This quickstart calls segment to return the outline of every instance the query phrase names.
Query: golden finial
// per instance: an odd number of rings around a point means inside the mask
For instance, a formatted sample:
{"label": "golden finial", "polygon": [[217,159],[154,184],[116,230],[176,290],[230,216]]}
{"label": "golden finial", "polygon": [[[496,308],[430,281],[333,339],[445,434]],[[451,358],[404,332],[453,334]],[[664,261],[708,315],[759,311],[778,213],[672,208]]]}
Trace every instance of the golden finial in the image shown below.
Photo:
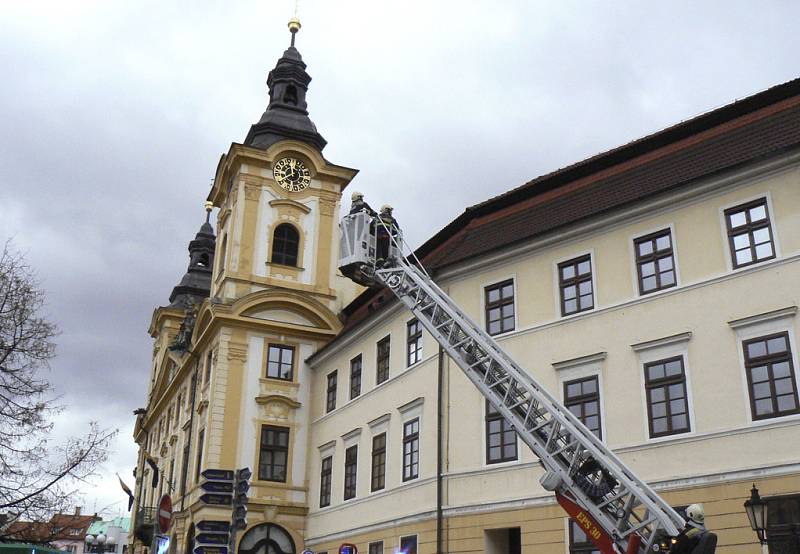
{"label": "golden finial", "polygon": [[207,213],[207,217],[206,222],[209,222],[210,218],[211,211],[212,211],[214,206],[212,201],[206,201],[205,204],[205,209]]}
{"label": "golden finial", "polygon": [[288,24],[288,27],[291,34],[291,46],[293,47],[295,43],[295,39],[296,33],[300,30],[301,26],[300,20],[296,17],[291,18]]}

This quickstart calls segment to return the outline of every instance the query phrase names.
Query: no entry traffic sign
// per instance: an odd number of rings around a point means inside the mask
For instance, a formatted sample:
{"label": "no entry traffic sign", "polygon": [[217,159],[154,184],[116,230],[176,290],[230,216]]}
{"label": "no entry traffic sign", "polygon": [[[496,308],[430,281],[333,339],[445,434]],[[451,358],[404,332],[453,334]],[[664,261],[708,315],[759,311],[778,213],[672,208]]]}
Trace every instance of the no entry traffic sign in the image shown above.
{"label": "no entry traffic sign", "polygon": [[162,534],[166,534],[169,530],[172,516],[172,504],[170,496],[165,494],[161,498],[158,505],[158,523],[159,529]]}

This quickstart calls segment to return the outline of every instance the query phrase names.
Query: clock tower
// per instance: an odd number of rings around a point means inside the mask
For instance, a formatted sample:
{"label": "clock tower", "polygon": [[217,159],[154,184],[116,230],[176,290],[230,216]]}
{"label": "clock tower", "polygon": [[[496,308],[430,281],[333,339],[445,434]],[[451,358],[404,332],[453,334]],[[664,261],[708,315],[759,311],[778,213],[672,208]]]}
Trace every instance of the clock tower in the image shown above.
{"label": "clock tower", "polygon": [[240,533],[239,553],[249,554],[262,536],[289,537],[282,552],[300,552],[310,498],[306,465],[313,374],[304,361],[331,340],[342,329],[336,313],[358,293],[352,284],[338,273],[338,216],[342,191],[357,174],[357,170],[333,164],[321,155],[326,143],[309,116],[306,97],[311,79],[294,41],[301,24],[295,19],[290,22],[291,43],[268,76],[269,102],[259,121],[252,125],[242,145],[234,142],[220,160],[208,200],[218,209],[216,250],[209,299],[199,308],[192,343],[199,370],[194,429],[190,431],[198,449],[189,479],[188,518],[181,526],[188,538],[194,522],[222,517],[220,512],[202,503],[199,474],[205,469],[235,469],[250,467],[253,473],[247,529]]}

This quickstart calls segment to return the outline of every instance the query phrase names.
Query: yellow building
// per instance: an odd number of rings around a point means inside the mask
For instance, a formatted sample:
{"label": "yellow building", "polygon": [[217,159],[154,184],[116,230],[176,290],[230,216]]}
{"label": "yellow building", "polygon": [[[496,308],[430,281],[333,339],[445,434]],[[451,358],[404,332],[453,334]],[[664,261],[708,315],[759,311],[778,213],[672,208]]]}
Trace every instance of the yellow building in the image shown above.
{"label": "yellow building", "polygon": [[[154,507],[163,492],[172,495],[175,512],[170,532],[172,552],[191,553],[198,520],[230,518],[230,511],[201,503],[200,472],[207,468],[254,468],[247,529],[239,535],[240,554],[335,552],[344,541],[356,544],[361,552],[474,552],[543,554],[593,551],[538,482],[542,471],[537,461],[408,312],[384,290],[361,290],[336,271],[341,193],[358,171],[332,164],[321,155],[325,142],[308,117],[305,96],[310,78],[296,48],[290,46],[269,76],[270,106],[242,144],[233,144],[220,161],[209,199],[218,210],[216,236],[207,225],[190,245],[191,268],[166,307],[156,309],[150,330],[155,341],[148,407],[138,416],[135,437],[141,447],[136,492],[137,553],[145,549]],[[543,385],[558,396],[634,470],[676,507],[702,501],[708,527],[718,533],[720,554],[747,554],[761,551],[742,508],[754,482],[770,504],[772,553],[799,552],[800,536],[800,426],[797,313],[800,276],[800,80],[795,80],[547,175],[466,210],[416,251],[441,287]]]}

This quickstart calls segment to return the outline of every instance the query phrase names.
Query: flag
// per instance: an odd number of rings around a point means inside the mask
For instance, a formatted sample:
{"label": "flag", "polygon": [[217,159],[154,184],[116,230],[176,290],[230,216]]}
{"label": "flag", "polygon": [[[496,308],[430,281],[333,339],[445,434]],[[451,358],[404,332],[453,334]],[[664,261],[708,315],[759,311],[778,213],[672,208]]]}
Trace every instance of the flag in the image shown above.
{"label": "flag", "polygon": [[120,476],[116,474],[119,480],[120,485],[122,489],[128,496],[128,511],[131,510],[134,498],[133,492],[131,490],[122,480]]}
{"label": "flag", "polygon": [[155,460],[145,453],[145,460],[148,465],[152,468],[153,472],[152,484],[152,488],[156,488],[158,486],[159,476],[159,471],[158,466]]}

